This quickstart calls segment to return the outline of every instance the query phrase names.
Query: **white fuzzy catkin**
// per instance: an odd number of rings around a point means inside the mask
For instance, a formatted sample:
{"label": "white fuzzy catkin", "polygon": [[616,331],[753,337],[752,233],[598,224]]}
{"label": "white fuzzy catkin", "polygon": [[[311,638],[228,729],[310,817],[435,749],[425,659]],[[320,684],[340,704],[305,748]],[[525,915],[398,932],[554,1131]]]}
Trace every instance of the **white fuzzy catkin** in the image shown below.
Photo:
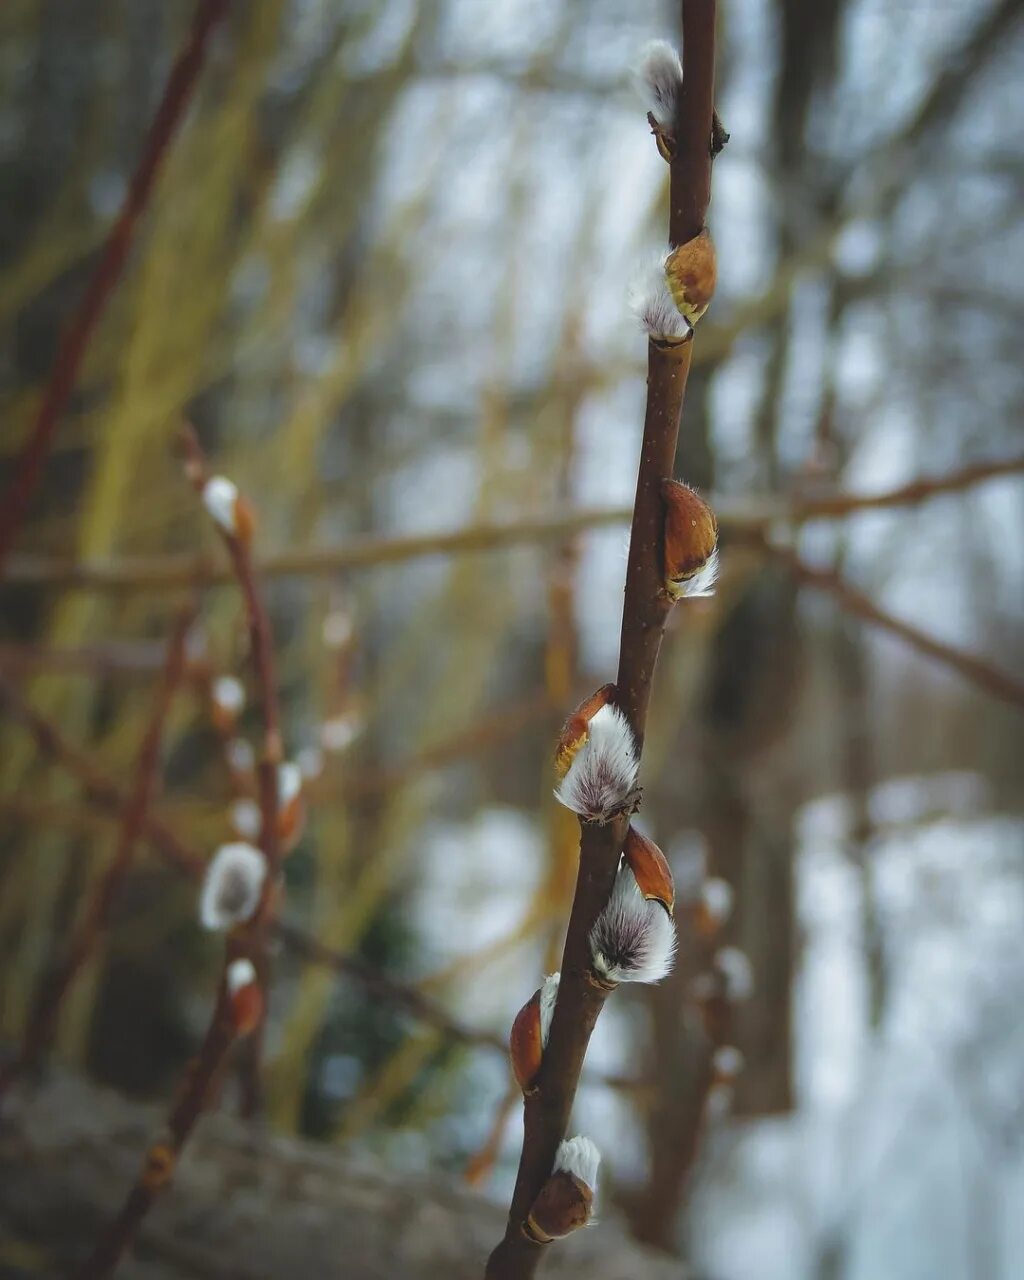
{"label": "white fuzzy catkin", "polygon": [[296,756],[296,762],[304,781],[314,780],[322,774],[324,763],[323,753],[320,748],[314,745],[307,745],[299,750]]}
{"label": "white fuzzy catkin", "polygon": [[259,836],[262,820],[260,806],[252,798],[240,798],[233,803],[231,809],[231,823],[236,833],[246,841],[253,841]]}
{"label": "white fuzzy catkin", "polygon": [[674,131],[679,93],[683,80],[683,71],[678,51],[665,40],[654,40],[644,45],[633,74],[635,87],[641,99],[660,127],[670,133]]}
{"label": "white fuzzy catkin", "polygon": [[670,579],[666,581],[666,591],[673,599],[709,597],[713,595],[719,572],[719,554],[717,546],[706,562],[691,576],[682,580],[674,580]]}
{"label": "white fuzzy catkin", "polygon": [[245,689],[240,680],[232,676],[221,676],[214,680],[211,687],[211,695],[214,702],[219,708],[232,716],[237,716],[243,709],[245,705]]}
{"label": "white fuzzy catkin", "polygon": [[355,741],[359,734],[361,725],[357,716],[351,712],[337,715],[324,721],[320,729],[320,741],[324,750],[331,753],[342,752]]}
{"label": "white fuzzy catkin", "polygon": [[632,982],[653,983],[665,977],[671,970],[675,958],[676,936],[673,921],[659,902],[645,899],[630,868],[624,863],[619,868],[610,898],[592,928],[589,939],[594,970],[606,981],[612,983]]}
{"label": "white fuzzy catkin", "polygon": [[227,969],[226,976],[226,983],[229,994],[233,996],[241,990],[257,981],[257,974],[254,966],[248,958],[240,958],[231,962]]}
{"label": "white fuzzy catkin", "polygon": [[251,743],[241,738],[234,738],[229,741],[224,749],[228,765],[234,771],[240,773],[248,773],[253,770],[255,763],[255,754]]}
{"label": "white fuzzy catkin", "polygon": [[202,490],[202,500],[208,513],[217,525],[228,534],[234,535],[238,533],[236,507],[238,496],[238,489],[232,481],[222,476],[215,476],[207,480]]}
{"label": "white fuzzy catkin", "polygon": [[577,753],[567,773],[554,793],[559,802],[586,820],[604,822],[623,809],[636,786],[639,765],[634,736],[625,715],[616,707],[610,704],[601,708],[589,721],[587,740]]}
{"label": "white fuzzy catkin", "polygon": [[706,880],[701,887],[700,896],[702,906],[711,920],[720,925],[728,919],[732,910],[734,895],[731,885],[726,881],[718,877],[713,877]]}
{"label": "white fuzzy catkin", "polygon": [[631,309],[648,337],[656,342],[680,342],[692,333],[692,326],[688,320],[679,310],[668,287],[665,266],[670,251],[664,251],[654,256],[642,265],[631,285],[629,297]]}
{"label": "white fuzzy catkin", "polygon": [[741,1051],[733,1045],[722,1045],[715,1050],[712,1062],[713,1068],[716,1074],[727,1080],[734,1080],[744,1068],[744,1057]]}
{"label": "white fuzzy catkin", "polygon": [[207,867],[200,894],[199,909],[200,922],[205,928],[213,930],[226,930],[251,918],[258,906],[266,875],[266,862],[262,853],[249,843],[237,842],[221,846]]}
{"label": "white fuzzy catkin", "polygon": [[596,1187],[597,1175],[601,1158],[600,1153],[593,1141],[586,1137],[580,1135],[564,1140],[559,1144],[554,1163],[553,1172],[564,1171],[577,1177],[593,1191]]}
{"label": "white fuzzy catkin", "polygon": [[280,810],[284,810],[296,800],[301,792],[303,783],[303,776],[299,765],[291,761],[286,761],[278,765],[277,778],[278,806]]}
{"label": "white fuzzy catkin", "polygon": [[545,978],[540,991],[540,1019],[542,1047],[546,1048],[559,987],[560,973],[556,972]]}
{"label": "white fuzzy catkin", "polygon": [[322,626],[322,639],[325,647],[335,650],[343,649],[352,637],[354,628],[351,615],[343,609],[333,609],[324,619]]}
{"label": "white fuzzy catkin", "polygon": [[714,957],[714,967],[720,976],[724,986],[724,996],[731,1001],[742,1001],[747,999],[753,994],[754,982],[752,966],[746,954],[737,947],[727,946],[718,950]]}

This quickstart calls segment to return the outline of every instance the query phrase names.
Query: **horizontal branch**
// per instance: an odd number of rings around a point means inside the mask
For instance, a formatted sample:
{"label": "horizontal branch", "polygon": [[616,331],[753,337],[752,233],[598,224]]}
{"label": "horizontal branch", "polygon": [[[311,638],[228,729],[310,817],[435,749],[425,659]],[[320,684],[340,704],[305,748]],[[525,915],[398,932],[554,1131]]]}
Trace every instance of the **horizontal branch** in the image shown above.
{"label": "horizontal branch", "polygon": [[843,610],[871,625],[895,635],[917,651],[951,669],[979,688],[1005,702],[1024,708],[1024,682],[972,653],[941,641],[917,627],[890,614],[833,570],[816,568],[806,564],[794,551],[765,541],[764,546],[771,556],[785,565],[800,583],[831,595]]}
{"label": "horizontal branch", "polygon": [[[253,568],[262,579],[296,576],[331,576],[340,571],[403,563],[428,556],[492,551],[519,545],[547,545],[593,529],[627,524],[633,517],[632,506],[584,508],[574,512],[423,534],[353,537],[341,545],[285,551],[263,557]],[[841,494],[787,502],[775,497],[740,502],[711,499],[724,536],[757,533],[776,523],[839,518],[862,511],[918,504],[933,497],[963,490],[996,477],[1024,473],[1024,457],[968,465],[959,470],[872,494]],[[17,584],[110,591],[199,586],[228,583],[235,577],[231,566],[204,556],[161,554],[139,557],[78,561],[42,555],[11,555],[5,580]]]}
{"label": "horizontal branch", "polygon": [[839,518],[857,512],[916,505],[932,498],[960,491],[994,478],[1024,473],[1024,456],[1009,459],[969,464],[959,469],[929,478],[922,478],[899,487],[870,494],[852,494],[838,493],[831,496],[795,502],[788,513],[790,518],[795,521],[823,518]]}

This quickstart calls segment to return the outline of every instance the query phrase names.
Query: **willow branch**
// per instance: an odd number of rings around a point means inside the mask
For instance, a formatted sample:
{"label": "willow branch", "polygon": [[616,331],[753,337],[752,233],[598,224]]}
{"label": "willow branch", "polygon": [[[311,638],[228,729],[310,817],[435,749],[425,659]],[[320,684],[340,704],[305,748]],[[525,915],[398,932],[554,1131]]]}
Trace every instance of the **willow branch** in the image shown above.
{"label": "willow branch", "polygon": [[957,673],[972,684],[1004,702],[1024,708],[1024,683],[1011,674],[967,651],[941,641],[884,610],[835,571],[811,567],[789,548],[766,542],[764,546],[770,555],[784,564],[800,583],[831,595],[843,610],[878,628],[896,636],[914,649]]}
{"label": "willow branch", "polygon": [[[628,826],[628,817],[621,816],[602,826],[581,822],[579,871],[562,960],[558,997],[536,1084],[525,1094],[523,1147],[505,1235],[488,1260],[487,1280],[527,1280],[535,1274],[545,1247],[525,1231],[526,1216],[552,1170],[558,1146],[565,1136],[589,1040],[608,993],[593,981],[588,934],[610,896]],[[649,341],[647,405],[631,531],[620,642],[616,703],[629,720],[640,751],[643,744],[652,680],[670,605],[663,588],[665,576],[662,555],[664,512],[660,495],[660,482],[673,474],[681,411],[694,342],[668,349]],[[704,227],[710,189],[714,64],[715,0],[683,0],[683,85],[677,112],[674,153],[670,161],[669,243],[677,246],[696,237]]]}
{"label": "willow branch", "polygon": [[[556,544],[575,533],[631,522],[635,508],[614,506],[497,524],[478,525],[448,532],[380,537],[355,537],[342,545],[286,551],[262,557],[253,568],[260,580],[297,576],[332,576],[341,571],[401,563],[428,556],[484,552],[513,546]],[[875,494],[842,494],[786,502],[776,498],[749,499],[739,507],[711,499],[724,537],[755,534],[778,522],[797,523],[812,519],[836,519],[867,510],[917,505],[936,496],[961,491],[988,480],[1024,472],[1024,457],[975,464]],[[208,557],[172,554],[79,561],[20,553],[10,558],[6,580],[14,584],[113,592],[227,584],[235,578],[234,568],[212,562]]]}
{"label": "willow branch", "polygon": [[113,857],[97,883],[65,951],[40,986],[30,1012],[20,1052],[0,1075],[0,1099],[18,1076],[33,1065],[45,1050],[57,1021],[62,1001],[88,958],[93,954],[100,936],[109,924],[111,909],[130,870],[149,806],[158,786],[161,747],[167,716],[184,670],[186,637],[195,612],[191,605],[180,613],[171,635],[152,713],[142,740],[131,786],[123,809]]}
{"label": "willow branch", "polygon": [[837,518],[866,511],[917,505],[934,497],[961,491],[988,480],[1024,472],[1024,456],[1009,459],[969,464],[947,473],[914,481],[899,487],[870,494],[840,494],[794,502],[787,512],[788,518],[795,522],[812,519]]}
{"label": "willow branch", "polygon": [[174,63],[122,207],[106,241],[102,254],[76,313],[58,349],[47,388],[3,499],[0,503],[0,567],[1,571],[12,541],[26,515],[50,451],[58,421],[69,400],[93,334],[119,278],[132,244],[139,219],[147,204],[163,158],[193,94],[204,59],[209,35],[227,11],[227,0],[199,0],[187,38]]}
{"label": "willow branch", "polygon": [[[239,528],[232,532],[221,525],[217,527],[230,559],[245,604],[252,660],[256,676],[264,727],[262,751],[257,766],[257,790],[261,816],[259,845],[268,866],[259,906],[248,930],[251,940],[250,957],[255,966],[262,991],[269,992],[270,980],[269,938],[278,896],[278,882],[282,853],[278,824],[278,769],[283,757],[283,748],[272,627],[258,584],[251,551],[250,531]],[[252,1115],[259,1109],[261,1093],[259,1072],[265,1011],[250,1039],[250,1051],[243,1083],[243,1114]],[[186,474],[201,495],[208,481],[205,457],[193,428],[185,426],[180,434],[186,458]]]}
{"label": "willow branch", "polygon": [[226,957],[219,985],[215,1008],[200,1050],[184,1077],[177,1101],[169,1114],[165,1134],[150,1146],[136,1179],[118,1214],[102,1235],[91,1255],[74,1275],[73,1280],[101,1280],[113,1271],[155,1201],[171,1180],[179,1155],[203,1111],[218,1075],[237,1036],[227,997],[226,973],[232,950],[230,942],[225,947]]}

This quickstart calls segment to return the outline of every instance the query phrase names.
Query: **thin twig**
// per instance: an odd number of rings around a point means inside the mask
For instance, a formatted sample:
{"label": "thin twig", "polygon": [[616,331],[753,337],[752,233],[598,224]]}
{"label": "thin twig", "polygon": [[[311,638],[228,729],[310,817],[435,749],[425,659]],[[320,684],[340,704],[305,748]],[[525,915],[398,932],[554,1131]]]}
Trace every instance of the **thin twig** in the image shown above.
{"label": "thin twig", "polygon": [[191,604],[181,612],[173,627],[153,708],[140,748],[132,782],[121,815],[119,831],[112,859],[99,879],[65,951],[40,985],[28,1019],[20,1051],[0,1074],[0,1099],[18,1076],[34,1065],[47,1046],[58,1019],[61,1003],[109,922],[111,909],[132,865],[149,806],[158,786],[161,747],[167,717],[184,669],[187,633],[196,612]]}
{"label": "thin twig", "polygon": [[961,491],[988,480],[1024,472],[1024,456],[1009,459],[969,464],[947,473],[914,481],[900,487],[872,494],[840,493],[827,497],[813,498],[793,503],[788,515],[795,523],[809,519],[838,518],[863,511],[917,505],[934,497]]}
{"label": "thin twig", "polygon": [[[443,1007],[411,985],[383,975],[362,959],[336,950],[305,934],[296,924],[278,920],[273,929],[293,954],[355,979],[372,993],[394,1002],[418,1019],[436,1026],[455,1040],[506,1051],[506,1042],[496,1034],[468,1029],[449,1016]],[[14,685],[0,677],[0,699],[8,712],[32,734],[42,753],[58,762],[83,783],[89,797],[107,811],[120,815],[127,801],[118,785],[96,765],[92,756],[70,744],[57,727],[26,703]],[[180,839],[169,825],[152,812],[144,813],[140,829],[161,856],[176,870],[195,882],[202,878],[207,861]]]}
{"label": "thin twig", "polygon": [[[527,1280],[535,1274],[544,1250],[524,1229],[531,1206],[551,1172],[558,1146],[565,1136],[588,1043],[608,992],[592,981],[589,934],[612,889],[629,821],[622,815],[603,826],[581,822],[579,870],[561,966],[561,976],[553,1018],[536,1081],[524,1098],[524,1141],[505,1236],[492,1253],[487,1266],[487,1280]],[[633,514],[622,623],[616,701],[629,720],[638,748],[642,749],[653,675],[670,606],[665,592],[662,547],[664,512],[660,496],[660,482],[673,474],[681,411],[693,345],[692,341],[670,350],[649,341],[647,407]],[[715,0],[683,0],[683,80],[675,130],[676,148],[670,163],[670,244],[679,246],[697,236],[704,226],[710,190],[714,65]]]}
{"label": "thin twig", "polygon": [[236,1038],[236,1030],[230,1014],[225,975],[232,948],[229,940],[214,1012],[201,1048],[186,1074],[179,1096],[169,1115],[165,1135],[150,1146],[136,1180],[118,1214],[103,1234],[89,1258],[75,1274],[72,1280],[101,1280],[113,1271],[152,1205],[171,1179],[179,1155],[201,1114],[220,1070]]}
{"label": "thin twig", "polygon": [[[426,556],[483,552],[519,545],[558,543],[579,532],[631,522],[633,507],[592,508],[511,522],[479,525],[440,533],[355,537],[338,546],[290,550],[265,556],[253,565],[260,580],[293,576],[332,576],[341,571],[402,563]],[[935,496],[961,491],[990,479],[1024,472],[1024,457],[975,464],[875,494],[838,494],[827,497],[781,501],[777,498],[750,499],[739,505],[711,498],[724,537],[754,535],[772,524],[844,517],[862,511],[919,504]],[[5,580],[15,584],[114,592],[223,584],[235,578],[233,569],[202,556],[168,554],[80,561],[21,553],[10,557]]]}
{"label": "thin twig", "polygon": [[48,384],[34,422],[0,506],[0,571],[37,487],[53,442],[57,422],[67,405],[94,332],[122,270],[132,244],[138,221],[148,202],[162,160],[194,92],[210,33],[226,12],[228,0],[199,0],[185,43],[176,58],[119,215],[106,240],[105,247],[74,318],[59,347]]}
{"label": "thin twig", "polygon": [[772,557],[784,564],[800,583],[830,594],[845,611],[876,627],[895,635],[913,648],[956,672],[977,687],[1003,701],[1024,708],[1024,682],[976,655],[939,640],[921,629],[890,614],[833,570],[816,568],[807,564],[789,548],[765,540],[762,545]]}
{"label": "thin twig", "polygon": [[[452,1040],[507,1055],[507,1041],[496,1033],[469,1027],[452,1017],[440,1003],[411,983],[383,974],[360,957],[330,947],[304,932],[298,924],[279,919],[274,922],[274,933],[295,956],[309,963],[322,965],[361,984],[369,993],[406,1010],[414,1018],[437,1028]],[[127,799],[112,779],[97,767],[92,756],[72,745],[52,723],[26,703],[14,685],[0,676],[0,701],[8,712],[32,734],[42,754],[57,762],[82,782],[89,798],[103,810],[116,816],[122,812]],[[145,813],[140,830],[163,859],[175,870],[196,883],[203,875],[207,860],[181,840],[167,822],[151,812]],[[593,1076],[587,1078],[621,1089],[635,1089],[635,1083],[620,1077]]]}
{"label": "thin twig", "polygon": [[[261,817],[259,845],[268,866],[259,905],[248,930],[251,936],[251,956],[262,991],[270,991],[269,937],[279,896],[278,885],[282,848],[278,827],[278,772],[283,756],[283,748],[272,627],[258,584],[251,551],[251,541],[247,531],[232,532],[219,525],[218,530],[227,550],[245,603],[252,659],[258,686],[263,722],[263,746],[257,765],[257,790]],[[253,1116],[261,1106],[260,1066],[266,1006],[264,1012],[248,1040],[248,1053],[243,1080],[243,1115]],[[194,430],[186,425],[180,434],[186,457],[186,474],[201,495],[208,480],[206,460]]]}

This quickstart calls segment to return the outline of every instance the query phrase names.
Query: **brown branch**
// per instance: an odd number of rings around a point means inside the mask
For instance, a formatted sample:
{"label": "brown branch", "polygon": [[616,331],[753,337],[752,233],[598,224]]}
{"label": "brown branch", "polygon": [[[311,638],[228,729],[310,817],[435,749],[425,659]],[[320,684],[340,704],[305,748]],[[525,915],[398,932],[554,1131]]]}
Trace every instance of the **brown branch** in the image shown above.
{"label": "brown branch", "polygon": [[928,478],[922,478],[899,487],[874,494],[839,494],[793,502],[787,514],[795,522],[811,519],[836,518],[865,511],[916,505],[934,497],[961,491],[990,479],[1024,472],[1024,456],[1009,459],[969,464],[948,473]]}
{"label": "brown branch", "polygon": [[[255,966],[261,989],[269,993],[270,979],[269,938],[279,897],[278,883],[282,852],[278,823],[278,770],[284,755],[272,631],[269,616],[258,585],[251,551],[251,528],[242,525],[252,519],[246,508],[239,516],[235,532],[218,525],[218,531],[227,550],[244,600],[249,632],[251,655],[256,675],[264,725],[263,748],[257,764],[257,791],[261,816],[259,845],[268,866],[259,906],[247,929],[251,944],[249,957]],[[261,1106],[260,1065],[266,1006],[265,1001],[263,1013],[248,1040],[248,1054],[243,1080],[243,1115],[252,1116]],[[209,478],[204,455],[194,430],[187,424],[180,433],[186,460],[186,474],[201,496]]]}
{"label": "brown branch", "polygon": [[52,445],[58,419],[67,406],[94,331],[121,273],[133,241],[139,219],[148,202],[161,162],[194,92],[210,33],[227,10],[227,0],[199,0],[186,40],[175,61],[119,215],[112,228],[81,303],[59,347],[44,396],[0,506],[0,571],[37,487]]}
{"label": "brown branch", "polygon": [[914,649],[953,670],[980,689],[1007,703],[1024,708],[1024,683],[1011,674],[969,652],[936,639],[927,633],[887,612],[833,570],[815,568],[803,562],[797,554],[788,548],[765,541],[763,545],[770,555],[785,565],[800,583],[830,594],[845,611],[876,627],[895,635]]}
{"label": "brown branch", "polygon": [[157,789],[164,727],[184,669],[186,637],[196,610],[190,605],[180,613],[171,635],[152,713],[141,743],[131,786],[122,811],[119,832],[112,859],[97,883],[71,939],[57,963],[41,982],[29,1015],[20,1051],[0,1074],[0,1099],[18,1076],[36,1063],[51,1039],[63,999],[109,923],[111,908],[131,868],[150,802]]}
{"label": "brown branch", "polygon": [[418,1021],[434,1027],[456,1042],[507,1053],[507,1041],[498,1034],[469,1027],[455,1019],[434,999],[414,986],[386,975],[358,956],[339,952],[306,935],[294,924],[280,920],[276,926],[276,933],[294,954],[306,960],[325,966],[344,976],[355,979],[371,997],[376,997],[402,1008]]}
{"label": "brown branch", "polygon": [[[513,545],[558,542],[568,535],[588,528],[625,523],[631,513],[625,508],[600,508],[506,524],[479,525],[447,532],[380,537],[354,537],[341,546],[286,551],[263,559],[255,567],[261,579],[296,575],[333,576],[340,571],[394,564],[431,555],[487,551]],[[52,557],[21,555],[11,558],[7,582],[112,591],[146,588],[155,589],[194,585],[201,586],[230,582],[234,575],[229,567],[215,564],[207,557],[187,555],[160,555],[76,562]]]}
{"label": "brown branch", "polygon": [[[562,959],[560,984],[549,1036],[535,1084],[524,1097],[524,1141],[505,1236],[488,1258],[487,1280],[527,1280],[535,1274],[545,1248],[524,1231],[531,1206],[551,1172],[558,1146],[565,1136],[589,1040],[608,993],[592,976],[589,938],[591,928],[610,896],[629,820],[623,815],[603,826],[582,822],[578,876]],[[673,474],[681,411],[693,345],[692,341],[670,350],[649,341],[647,404],[627,567],[616,697],[642,749],[653,674],[670,605],[665,593],[662,551],[664,512],[660,495],[660,482]],[[670,162],[670,243],[679,246],[703,230],[710,192],[713,105],[715,0],[683,0],[683,82],[675,128],[676,146]]]}
{"label": "brown branch", "polygon": [[226,956],[214,1012],[201,1048],[186,1074],[179,1096],[168,1117],[166,1133],[149,1148],[135,1182],[115,1219],[111,1222],[88,1259],[74,1275],[73,1280],[101,1280],[113,1271],[157,1197],[170,1182],[178,1157],[201,1114],[228,1053],[237,1037],[228,1002],[225,977],[232,949],[230,943],[225,947]]}
{"label": "brown branch", "polygon": [[[254,571],[261,580],[293,576],[332,576],[341,571],[401,563],[425,556],[492,551],[516,545],[557,543],[578,532],[626,523],[634,517],[634,507],[613,507],[589,509],[508,523],[475,526],[446,532],[385,537],[356,537],[339,546],[291,550],[266,556],[254,564]],[[170,554],[76,562],[56,557],[23,554],[10,557],[6,581],[16,584],[111,592],[213,585],[234,581],[233,567],[214,563],[208,557]],[[992,478],[1024,472],[1024,457],[968,465],[962,469],[874,494],[844,494],[784,502],[776,498],[750,499],[741,508],[713,502],[723,536],[748,536],[775,522],[838,518],[861,511],[918,504],[935,496],[960,491]]]}

